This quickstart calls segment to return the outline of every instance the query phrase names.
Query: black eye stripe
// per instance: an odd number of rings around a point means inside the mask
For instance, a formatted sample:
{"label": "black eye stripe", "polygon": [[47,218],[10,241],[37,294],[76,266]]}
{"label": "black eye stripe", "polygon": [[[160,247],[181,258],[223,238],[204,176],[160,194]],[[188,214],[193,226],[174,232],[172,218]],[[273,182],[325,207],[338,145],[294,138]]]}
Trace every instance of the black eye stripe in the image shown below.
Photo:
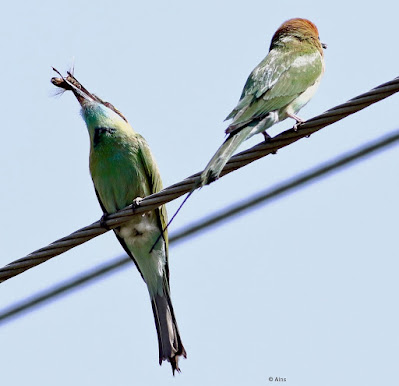
{"label": "black eye stripe", "polygon": [[115,128],[101,127],[96,127],[95,129],[96,133],[98,130],[99,134],[103,134],[103,133],[107,132],[111,134],[115,132],[116,130]]}
{"label": "black eye stripe", "polygon": [[105,134],[107,133],[111,135],[114,133],[115,133],[116,129],[115,128],[103,127],[97,127],[94,130],[93,146],[97,146],[101,140],[101,137]]}

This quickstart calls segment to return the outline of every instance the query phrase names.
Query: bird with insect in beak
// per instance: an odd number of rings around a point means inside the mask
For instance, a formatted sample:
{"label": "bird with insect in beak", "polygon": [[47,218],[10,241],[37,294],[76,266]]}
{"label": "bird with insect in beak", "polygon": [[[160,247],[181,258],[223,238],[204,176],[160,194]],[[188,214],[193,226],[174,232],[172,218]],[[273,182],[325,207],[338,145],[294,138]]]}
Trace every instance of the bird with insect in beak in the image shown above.
{"label": "bird with insect in beak", "polygon": [[324,58],[323,49],[327,46],[320,42],[318,31],[316,26],[308,20],[300,18],[294,18],[283,23],[278,29],[273,36],[268,54],[262,62],[252,71],[247,80],[238,103],[231,113],[227,116],[226,120],[233,119],[225,131],[228,137],[209,162],[201,175],[199,186],[204,186],[218,179],[222,170],[234,152],[242,142],[258,133],[263,133],[266,141],[269,137],[266,131],[271,126],[289,117],[295,119],[295,128],[304,121],[296,115],[299,110],[309,102],[318,87],[324,71]]}
{"label": "bird with insect in beak", "polygon": [[[157,165],[144,138],[135,132],[126,119],[114,106],[86,90],[70,72],[66,78],[54,69],[62,78],[52,78],[52,84],[63,89],[72,91],[81,106],[81,114],[87,126],[90,138],[90,151],[89,166],[97,197],[105,216],[129,205],[139,197],[144,197],[162,190],[162,182]],[[168,258],[168,236],[167,231],[162,232],[167,222],[167,215],[165,205],[157,209],[137,216],[128,222],[114,229],[117,238],[129,256],[133,260],[147,285],[151,301],[159,343],[159,364],[165,359],[171,363],[173,374],[179,370],[178,361],[180,356],[187,356],[182,344],[170,296]]]}

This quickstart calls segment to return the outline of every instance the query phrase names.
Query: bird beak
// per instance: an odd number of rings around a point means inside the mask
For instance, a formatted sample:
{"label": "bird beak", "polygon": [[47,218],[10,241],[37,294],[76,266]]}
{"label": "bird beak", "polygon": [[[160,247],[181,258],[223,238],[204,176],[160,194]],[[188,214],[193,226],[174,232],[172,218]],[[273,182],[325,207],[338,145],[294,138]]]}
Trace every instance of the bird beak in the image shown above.
{"label": "bird beak", "polygon": [[327,49],[327,44],[323,43],[321,43],[323,49]]}
{"label": "bird beak", "polygon": [[63,89],[72,91],[82,107],[86,102],[92,102],[98,99],[82,86],[69,71],[67,77],[63,77],[57,69],[53,68],[54,71],[62,77],[60,78],[53,77],[50,81],[56,86]]}
{"label": "bird beak", "polygon": [[98,103],[110,109],[120,116],[124,121],[128,122],[121,112],[117,109],[110,103],[102,100],[98,97],[90,92],[81,85],[70,71],[67,72],[67,76],[65,77],[57,70],[53,66],[53,70],[60,76],[60,78],[54,77],[51,80],[52,84],[58,87],[63,89],[72,91],[75,96],[83,109],[89,105],[94,102]]}

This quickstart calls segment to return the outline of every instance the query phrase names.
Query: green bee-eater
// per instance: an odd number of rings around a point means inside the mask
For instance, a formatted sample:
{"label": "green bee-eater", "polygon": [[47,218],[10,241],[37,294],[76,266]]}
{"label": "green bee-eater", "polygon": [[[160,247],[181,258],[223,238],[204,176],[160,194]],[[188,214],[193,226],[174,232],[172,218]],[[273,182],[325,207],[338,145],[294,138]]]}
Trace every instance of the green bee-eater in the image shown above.
{"label": "green bee-eater", "polygon": [[[131,204],[136,198],[150,195],[162,189],[162,182],[157,165],[144,138],[135,132],[126,119],[115,107],[87,91],[69,72],[66,78],[53,78],[52,82],[57,86],[72,91],[81,105],[81,114],[87,126],[90,138],[90,172],[98,199],[105,215],[115,212]],[[167,224],[167,215],[165,205],[155,210],[135,217],[129,222],[114,229],[117,238],[127,253],[132,258],[148,287],[157,330],[159,347],[159,361],[168,360],[171,364],[173,372],[179,371],[178,362],[179,356],[187,356],[181,340],[170,297],[168,259],[168,235],[166,230],[156,244],[153,245]]]}
{"label": "green bee-eater", "polygon": [[208,184],[218,178],[223,168],[239,145],[245,140],[258,133],[264,133],[266,140],[268,136],[265,131],[275,124],[289,117],[296,119],[296,124],[304,122],[296,114],[311,98],[317,89],[324,71],[324,61],[323,48],[327,47],[320,42],[317,27],[307,19],[295,18],[284,22],[275,33],[272,39],[268,55],[251,73],[247,80],[238,104],[225,120],[234,119],[225,131],[229,136],[211,159],[201,175],[201,186]]}

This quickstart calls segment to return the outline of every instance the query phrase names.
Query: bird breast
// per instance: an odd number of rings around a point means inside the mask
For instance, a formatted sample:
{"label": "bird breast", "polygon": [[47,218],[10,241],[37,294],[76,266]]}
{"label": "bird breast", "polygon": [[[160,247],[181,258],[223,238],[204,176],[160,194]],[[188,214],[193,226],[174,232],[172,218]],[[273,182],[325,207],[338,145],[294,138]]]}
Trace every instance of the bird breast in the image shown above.
{"label": "bird breast", "polygon": [[322,74],[318,77],[318,78],[314,84],[309,87],[301,94],[296,98],[287,106],[286,111],[288,113],[295,114],[310,101],[319,86],[321,80]]}

